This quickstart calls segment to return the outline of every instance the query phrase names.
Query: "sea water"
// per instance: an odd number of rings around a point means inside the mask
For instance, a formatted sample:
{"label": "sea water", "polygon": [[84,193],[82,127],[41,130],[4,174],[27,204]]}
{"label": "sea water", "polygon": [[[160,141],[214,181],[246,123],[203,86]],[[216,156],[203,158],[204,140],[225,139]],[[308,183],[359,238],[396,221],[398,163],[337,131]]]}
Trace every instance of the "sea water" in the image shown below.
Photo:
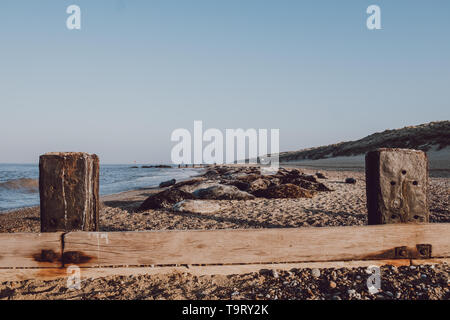
{"label": "sea water", "polygon": [[[204,169],[184,168],[141,168],[140,164],[138,168],[134,168],[130,165],[100,165],[100,195],[106,195],[118,193],[131,190],[158,186],[161,182],[172,179],[181,180],[197,175]],[[39,169],[37,164],[0,164],[0,212],[4,212],[9,210],[39,205],[39,194],[37,184],[39,173]]]}

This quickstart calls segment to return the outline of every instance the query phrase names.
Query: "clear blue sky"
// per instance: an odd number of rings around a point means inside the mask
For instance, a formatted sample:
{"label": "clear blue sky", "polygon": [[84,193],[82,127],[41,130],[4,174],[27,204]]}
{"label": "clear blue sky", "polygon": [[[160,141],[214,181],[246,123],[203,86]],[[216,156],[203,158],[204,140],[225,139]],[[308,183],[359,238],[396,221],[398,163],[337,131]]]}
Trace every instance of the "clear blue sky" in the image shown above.
{"label": "clear blue sky", "polygon": [[[147,163],[169,162],[172,145],[170,134],[176,128],[192,129],[194,120],[203,120],[205,128],[280,128],[280,151],[293,150],[363,137],[376,131],[450,118],[450,0],[418,1],[347,0],[343,1],[299,0],[177,0],[146,1],[82,0],[0,0],[0,162],[37,162],[40,154],[50,151],[84,151],[99,154],[103,163]],[[72,4],[80,5],[82,12],[82,31],[69,31],[66,27],[66,8]],[[381,6],[382,30],[369,31],[366,27],[366,9],[371,3]]]}

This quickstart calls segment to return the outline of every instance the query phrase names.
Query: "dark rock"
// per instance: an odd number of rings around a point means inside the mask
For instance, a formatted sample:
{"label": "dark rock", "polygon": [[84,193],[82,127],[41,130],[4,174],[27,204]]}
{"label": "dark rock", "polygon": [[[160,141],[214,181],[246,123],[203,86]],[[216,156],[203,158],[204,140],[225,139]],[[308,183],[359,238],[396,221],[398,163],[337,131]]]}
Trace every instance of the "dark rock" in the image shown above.
{"label": "dark rock", "polygon": [[298,169],[293,169],[284,174],[285,177],[293,178],[292,179],[300,177],[303,175],[304,175],[302,171]]}
{"label": "dark rock", "polygon": [[260,275],[267,276],[273,276],[273,270],[269,269],[260,269],[259,272]]}
{"label": "dark rock", "polygon": [[289,176],[293,178],[301,176],[304,173],[299,169],[290,169],[290,170],[283,168],[279,168],[279,170],[276,176],[285,177],[285,176]]}
{"label": "dark rock", "polygon": [[254,174],[245,174],[236,178],[237,179],[241,181],[249,182],[249,183],[259,179],[262,177],[261,174],[256,174],[252,173]]}
{"label": "dark rock", "polygon": [[195,196],[190,193],[182,191],[178,189],[171,188],[150,196],[143,202],[139,208],[140,211],[151,209],[172,208],[174,204],[183,200],[191,199],[195,199]]}
{"label": "dark rock", "polygon": [[168,187],[174,185],[175,185],[176,181],[176,179],[172,179],[167,181],[162,182],[159,184],[159,188],[163,188]]}
{"label": "dark rock", "polygon": [[281,184],[281,179],[275,176],[269,176],[266,178],[270,181],[271,185],[277,185]]}
{"label": "dark rock", "polygon": [[208,170],[205,174],[203,174],[204,177],[209,179],[218,177],[220,175],[219,171],[218,171],[214,169],[212,169]]}
{"label": "dark rock", "polygon": [[[284,168],[280,167],[277,173],[277,175],[283,176],[288,174],[291,171]],[[298,170],[297,168],[296,170]]]}
{"label": "dark rock", "polygon": [[229,172],[233,171],[233,169],[229,167],[216,167],[215,169],[219,174],[224,175]]}
{"label": "dark rock", "polygon": [[200,182],[188,185],[185,185],[178,188],[179,190],[190,193],[193,193],[198,190],[207,188],[217,184],[219,183],[215,180],[208,180],[204,181],[200,181]]}
{"label": "dark rock", "polygon": [[267,179],[260,178],[258,179],[253,181],[250,185],[249,192],[255,192],[259,190],[264,190],[268,188],[272,183],[271,181]]}
{"label": "dark rock", "polygon": [[327,179],[327,178],[323,173],[319,172],[317,172],[316,175],[317,178],[322,179]]}
{"label": "dark rock", "polygon": [[243,181],[237,180],[234,180],[230,181],[224,181],[225,184],[234,186],[238,188],[239,190],[243,191],[247,191],[250,187],[250,183]]}
{"label": "dark rock", "polygon": [[207,188],[201,189],[194,191],[194,196],[200,199],[221,200],[245,200],[254,199],[254,196],[246,192],[240,190],[236,187],[227,185],[216,184]]}
{"label": "dark rock", "polygon": [[297,171],[290,173],[287,175],[281,178],[281,182],[284,184],[285,183],[292,183],[297,180],[300,179],[306,180],[311,182],[318,183],[317,178],[316,180],[315,176],[310,175],[306,175],[301,173]]}
{"label": "dark rock", "polygon": [[317,183],[318,182],[315,176],[311,175],[301,175],[301,177],[299,178],[301,178],[308,181]]}
{"label": "dark rock", "polygon": [[332,190],[322,183],[318,182],[311,182],[311,181],[300,178],[297,179],[293,180],[292,179],[291,183],[301,187],[308,190],[319,191],[332,191]]}
{"label": "dark rock", "polygon": [[275,198],[312,198],[316,192],[307,190],[296,185],[292,184],[283,184],[281,185],[274,185],[264,190],[260,190],[253,193],[255,196],[260,197],[272,199]]}
{"label": "dark rock", "polygon": [[177,183],[173,185],[173,188],[178,188],[184,186],[193,185],[207,180],[208,179],[201,177],[197,177],[199,178],[195,178],[188,180],[180,182]]}
{"label": "dark rock", "polygon": [[345,183],[351,184],[355,184],[356,183],[356,179],[352,178],[346,178]]}

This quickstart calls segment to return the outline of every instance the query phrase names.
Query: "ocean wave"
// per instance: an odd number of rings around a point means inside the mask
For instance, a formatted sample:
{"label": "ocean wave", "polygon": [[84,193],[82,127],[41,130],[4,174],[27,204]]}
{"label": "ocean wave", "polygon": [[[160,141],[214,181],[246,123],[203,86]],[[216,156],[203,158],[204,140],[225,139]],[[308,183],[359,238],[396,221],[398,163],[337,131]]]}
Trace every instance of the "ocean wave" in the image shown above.
{"label": "ocean wave", "polygon": [[20,191],[30,193],[37,193],[39,189],[39,184],[37,179],[21,178],[19,179],[15,179],[0,183],[0,190],[7,190]]}

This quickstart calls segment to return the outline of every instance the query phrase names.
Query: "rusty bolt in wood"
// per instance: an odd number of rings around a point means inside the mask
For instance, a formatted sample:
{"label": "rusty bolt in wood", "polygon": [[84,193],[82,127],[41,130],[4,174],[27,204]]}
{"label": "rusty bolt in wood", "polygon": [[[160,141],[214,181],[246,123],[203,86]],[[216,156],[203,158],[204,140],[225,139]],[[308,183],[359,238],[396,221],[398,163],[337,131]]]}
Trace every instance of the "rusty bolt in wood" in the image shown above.
{"label": "rusty bolt in wood", "polygon": [[421,258],[431,258],[432,250],[432,245],[428,244],[418,244],[416,247],[419,254]]}
{"label": "rusty bolt in wood", "polygon": [[403,247],[396,247],[395,250],[395,258],[407,258],[408,256],[408,251],[406,246],[401,246]]}

